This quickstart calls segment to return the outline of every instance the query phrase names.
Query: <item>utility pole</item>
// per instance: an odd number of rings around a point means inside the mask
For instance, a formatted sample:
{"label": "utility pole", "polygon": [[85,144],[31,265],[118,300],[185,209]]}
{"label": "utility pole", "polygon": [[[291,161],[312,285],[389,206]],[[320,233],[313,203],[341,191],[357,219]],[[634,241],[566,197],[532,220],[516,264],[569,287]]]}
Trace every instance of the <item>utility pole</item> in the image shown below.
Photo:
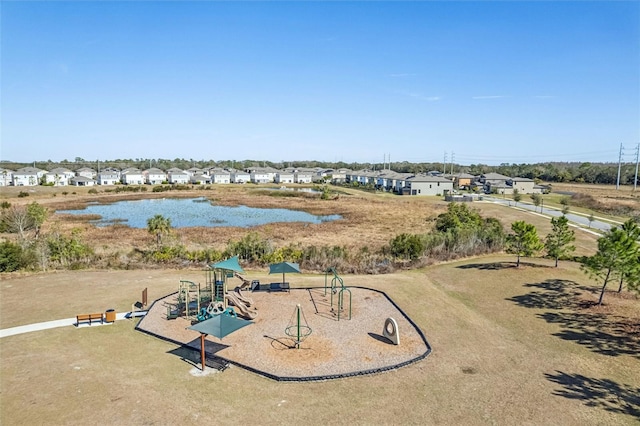
{"label": "utility pole", "polygon": [[634,187],[634,191],[636,190],[638,181],[638,171],[639,167],[640,151],[640,143],[638,143],[636,149],[636,166],[635,170]]}
{"label": "utility pole", "polygon": [[620,146],[619,157],[618,171],[617,173],[616,190],[620,189],[619,188],[620,181],[621,167],[622,158],[623,150],[623,146],[621,142]]}
{"label": "utility pole", "polygon": [[445,150],[444,154],[443,169],[443,174],[446,174],[446,167],[447,160],[448,156],[447,158],[447,153]]}
{"label": "utility pole", "polygon": [[450,174],[453,175],[453,164],[455,156],[455,154],[452,150],[450,166]]}

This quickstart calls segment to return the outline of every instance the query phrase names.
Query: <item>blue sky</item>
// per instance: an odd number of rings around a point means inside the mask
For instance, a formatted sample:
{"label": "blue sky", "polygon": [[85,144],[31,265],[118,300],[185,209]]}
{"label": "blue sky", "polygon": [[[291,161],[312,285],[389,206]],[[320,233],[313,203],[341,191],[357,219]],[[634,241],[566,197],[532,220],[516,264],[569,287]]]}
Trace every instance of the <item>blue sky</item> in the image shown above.
{"label": "blue sky", "polygon": [[626,160],[631,161],[640,138],[640,2],[3,2],[1,6],[1,159],[14,161],[136,158],[251,159],[277,161],[312,160],[356,162],[381,162],[386,154],[394,161],[442,161],[445,152],[459,164],[484,163],[488,164],[548,161],[617,161],[619,145],[624,143]]}

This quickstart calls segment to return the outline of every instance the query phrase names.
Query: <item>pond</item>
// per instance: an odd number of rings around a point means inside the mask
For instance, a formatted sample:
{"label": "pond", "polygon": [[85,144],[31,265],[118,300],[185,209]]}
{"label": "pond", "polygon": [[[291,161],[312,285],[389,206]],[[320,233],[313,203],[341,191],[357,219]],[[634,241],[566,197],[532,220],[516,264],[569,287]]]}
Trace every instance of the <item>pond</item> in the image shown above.
{"label": "pond", "polygon": [[108,226],[118,222],[133,228],[147,228],[147,220],[158,214],[170,219],[172,227],[176,228],[191,227],[249,227],[278,222],[302,222],[316,224],[341,219],[340,215],[319,216],[300,211],[285,209],[254,208],[245,206],[230,207],[214,205],[206,197],[186,199],[149,199],[130,201],[122,201],[110,204],[92,204],[81,210],[61,210],[55,213],[60,214],[84,215],[89,214],[99,215],[101,219],[90,222],[98,226]]}

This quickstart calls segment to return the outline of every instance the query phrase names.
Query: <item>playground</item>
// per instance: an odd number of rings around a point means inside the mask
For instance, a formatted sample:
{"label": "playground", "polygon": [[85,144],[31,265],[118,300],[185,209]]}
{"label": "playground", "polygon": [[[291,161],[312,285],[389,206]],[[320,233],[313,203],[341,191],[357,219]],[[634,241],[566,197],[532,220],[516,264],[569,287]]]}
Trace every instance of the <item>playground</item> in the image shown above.
{"label": "playground", "polygon": [[[392,370],[424,358],[431,351],[422,333],[413,323],[382,291],[360,287],[349,288],[335,270],[328,271],[324,278],[318,277],[318,286],[302,288],[289,288],[286,282],[274,283],[260,284],[258,280],[248,281],[238,274],[237,263],[231,258],[219,267],[206,271],[206,281],[204,285],[182,280],[176,293],[170,294],[155,301],[137,327],[141,331],[201,352],[202,334],[190,328],[193,324],[204,323],[218,315],[244,318],[251,321],[241,328],[221,338],[210,335],[204,337],[206,358],[213,358],[222,364],[231,363],[275,380],[322,380]],[[387,318],[393,318],[393,327],[386,327]],[[389,337],[389,331],[398,341],[396,345]]]}

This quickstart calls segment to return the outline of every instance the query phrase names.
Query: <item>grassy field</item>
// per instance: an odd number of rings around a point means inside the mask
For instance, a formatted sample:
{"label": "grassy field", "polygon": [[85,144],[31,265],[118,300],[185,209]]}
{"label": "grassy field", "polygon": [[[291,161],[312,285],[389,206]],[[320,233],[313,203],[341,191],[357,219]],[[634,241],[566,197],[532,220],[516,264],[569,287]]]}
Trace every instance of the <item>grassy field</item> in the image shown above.
{"label": "grassy field", "polygon": [[[277,383],[232,366],[222,373],[199,377],[190,374],[198,357],[183,353],[173,345],[135,331],[132,321],[120,321],[111,326],[75,329],[68,327],[3,338],[0,342],[1,424],[152,424],[222,422],[272,424],[304,423],[326,424],[635,424],[640,418],[640,309],[638,299],[607,293],[604,307],[592,307],[597,285],[588,281],[573,263],[562,262],[558,269],[545,260],[535,260],[515,270],[512,257],[492,256],[432,266],[424,269],[388,275],[343,277],[346,285],[364,285],[386,291],[424,331],[434,350],[426,360],[391,373],[319,383]],[[151,299],[176,290],[179,279],[203,280],[203,271],[136,271],[86,271],[15,276],[2,280],[0,296],[1,328],[111,308],[126,311],[132,302],[139,300],[141,289],[148,286]],[[304,275],[289,279],[293,285],[323,285],[324,276]],[[267,271],[251,271],[247,277],[263,279]]]}

